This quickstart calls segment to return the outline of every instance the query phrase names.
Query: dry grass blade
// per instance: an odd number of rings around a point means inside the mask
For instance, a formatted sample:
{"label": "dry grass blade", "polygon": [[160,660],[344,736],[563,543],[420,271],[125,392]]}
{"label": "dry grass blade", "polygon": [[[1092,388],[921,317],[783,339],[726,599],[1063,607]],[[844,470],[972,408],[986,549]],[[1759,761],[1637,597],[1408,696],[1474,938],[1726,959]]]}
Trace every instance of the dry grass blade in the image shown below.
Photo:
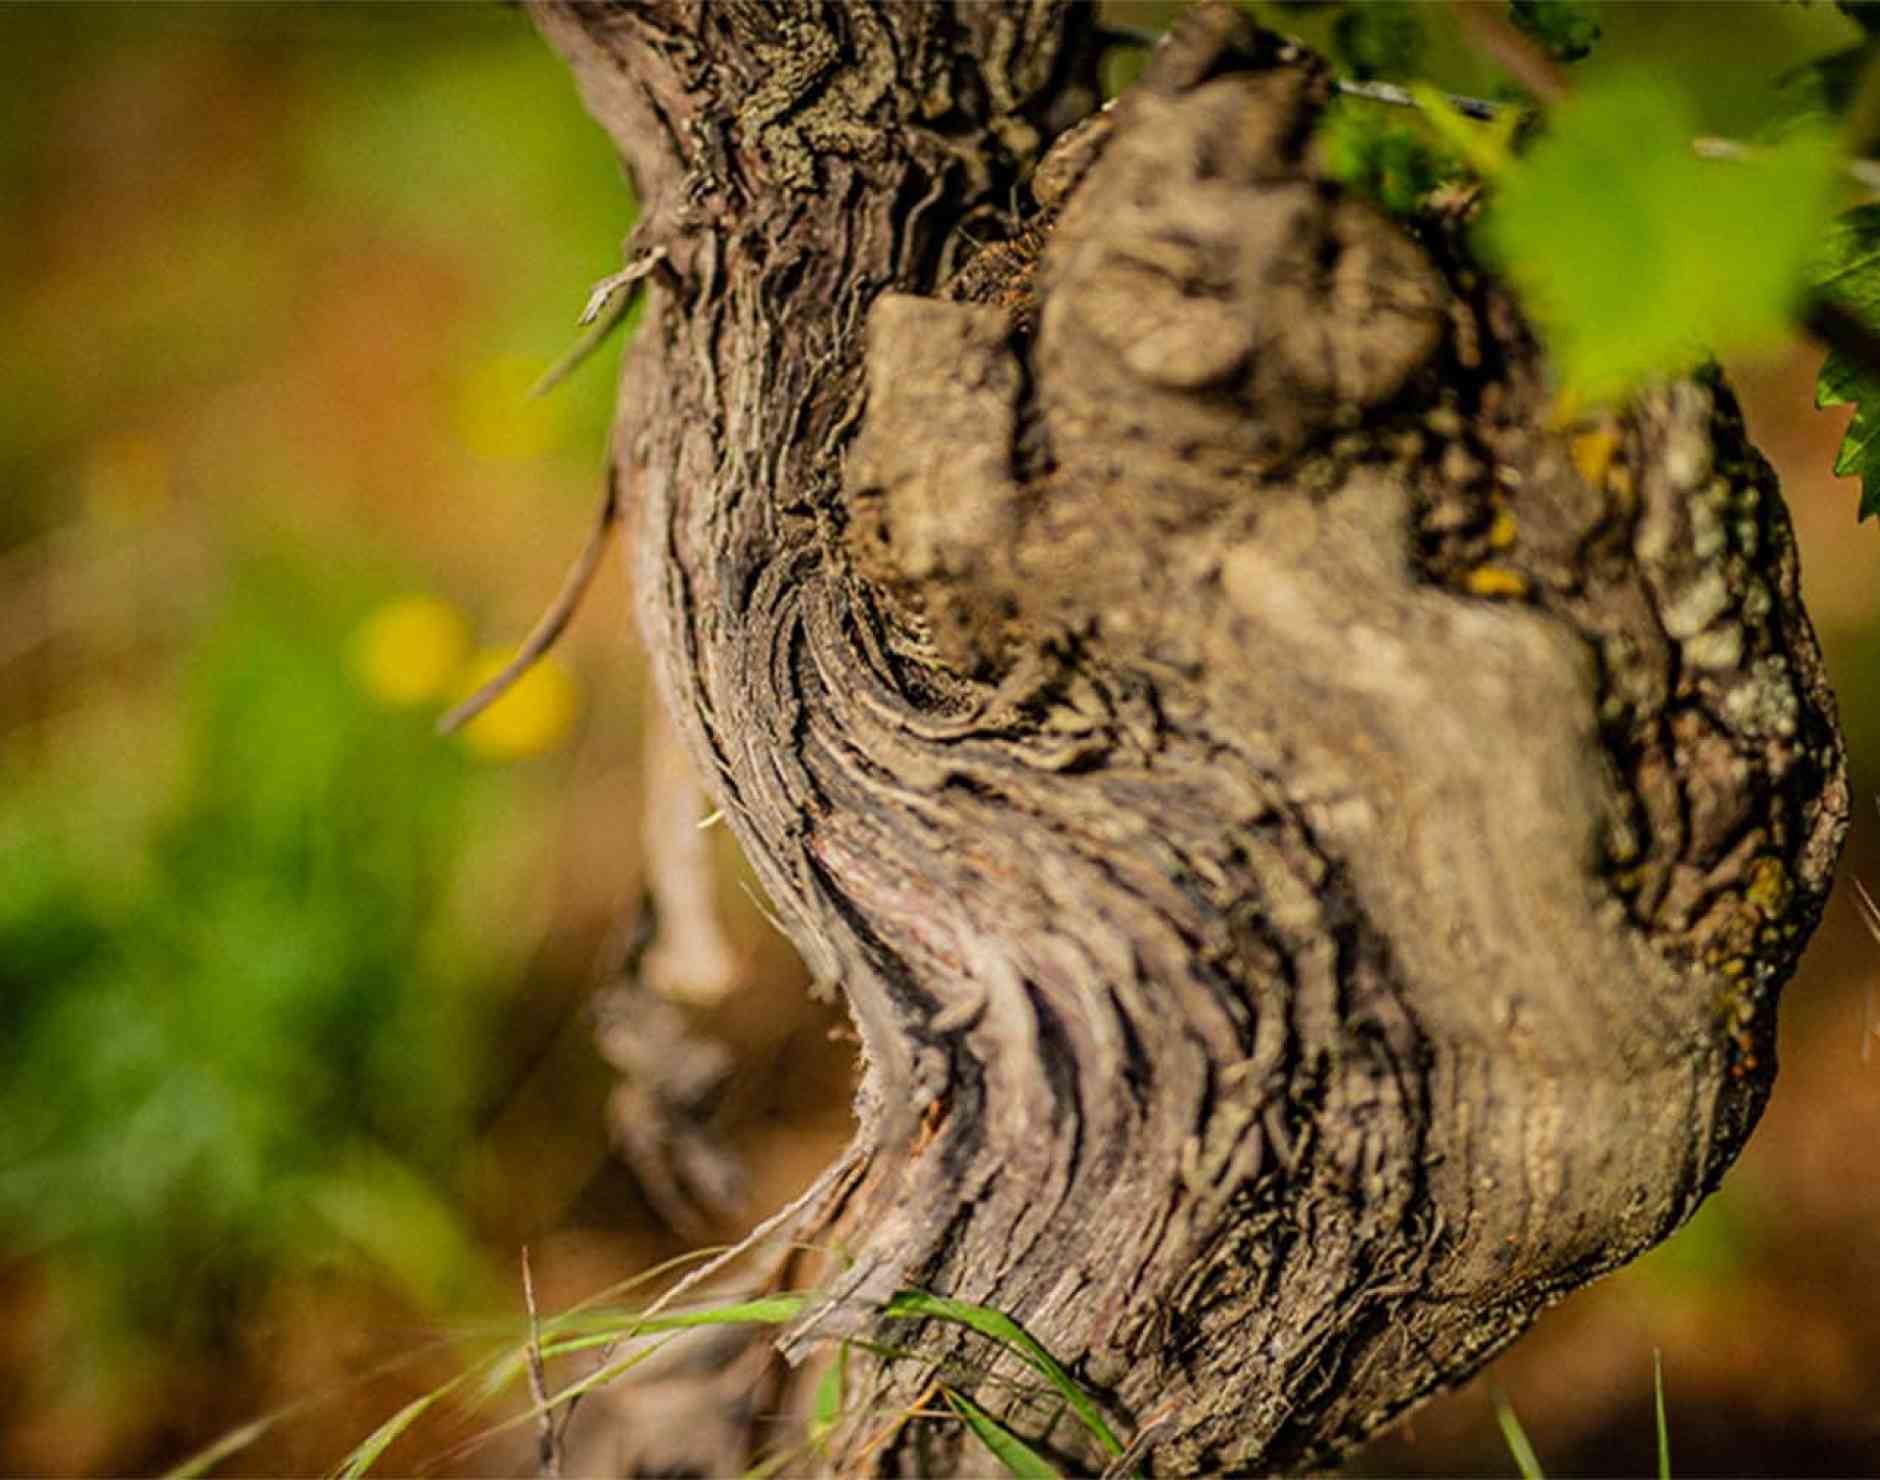
{"label": "dry grass blade", "polygon": [[521,1268],[524,1294],[529,1323],[528,1364],[531,1391],[540,1412],[539,1422],[540,1430],[538,1462],[542,1475],[559,1478],[562,1470],[561,1444],[548,1394],[542,1348],[540,1324],[528,1248],[524,1245],[521,1251]]}

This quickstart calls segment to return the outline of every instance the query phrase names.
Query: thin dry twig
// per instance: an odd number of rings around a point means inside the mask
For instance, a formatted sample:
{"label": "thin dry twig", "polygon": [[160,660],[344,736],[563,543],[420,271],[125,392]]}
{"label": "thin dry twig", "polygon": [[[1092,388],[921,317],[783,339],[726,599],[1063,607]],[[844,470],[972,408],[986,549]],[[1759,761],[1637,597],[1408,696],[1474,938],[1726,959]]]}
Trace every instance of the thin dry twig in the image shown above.
{"label": "thin dry twig", "polygon": [[453,733],[485,710],[551,649],[574,615],[593,578],[621,514],[618,475],[613,458],[609,454],[604,495],[591,534],[570,569],[556,598],[521,645],[515,657],[496,675],[440,718],[436,727],[440,734]]}
{"label": "thin dry twig", "polygon": [[590,324],[598,317],[609,300],[623,289],[635,285],[661,265],[668,258],[665,246],[654,246],[629,265],[601,280],[593,288],[577,323],[582,326]]}
{"label": "thin dry twig", "polygon": [[853,1469],[859,1474],[870,1455],[886,1443],[913,1418],[921,1416],[926,1404],[937,1394],[941,1387],[941,1379],[935,1378],[915,1399],[908,1408],[896,1416],[881,1430],[868,1441],[854,1458]]}
{"label": "thin dry twig", "polygon": [[[1409,89],[1393,83],[1340,78],[1335,85],[1339,93],[1371,101],[1415,109],[1422,107]],[[1506,105],[1464,95],[1444,93],[1444,97],[1450,106],[1463,115],[1483,121],[1492,121],[1505,110]]]}
{"label": "thin dry twig", "polygon": [[529,1251],[526,1243],[521,1250],[521,1268],[523,1288],[529,1323],[528,1367],[531,1392],[538,1410],[540,1433],[538,1452],[539,1474],[558,1480],[562,1473],[562,1441],[550,1402],[542,1353],[539,1317],[533,1282]]}
{"label": "thin dry twig", "polygon": [[627,317],[638,297],[637,285],[665,261],[668,254],[663,246],[656,246],[625,268],[600,280],[591,291],[577,324],[590,330],[540,376],[530,392],[531,397],[543,396],[560,384],[593,353]]}
{"label": "thin dry twig", "polygon": [[530,400],[543,397],[560,385],[596,351],[628,317],[637,296],[629,294],[615,301],[601,320],[585,330],[583,334],[546,369],[531,387],[528,393]]}

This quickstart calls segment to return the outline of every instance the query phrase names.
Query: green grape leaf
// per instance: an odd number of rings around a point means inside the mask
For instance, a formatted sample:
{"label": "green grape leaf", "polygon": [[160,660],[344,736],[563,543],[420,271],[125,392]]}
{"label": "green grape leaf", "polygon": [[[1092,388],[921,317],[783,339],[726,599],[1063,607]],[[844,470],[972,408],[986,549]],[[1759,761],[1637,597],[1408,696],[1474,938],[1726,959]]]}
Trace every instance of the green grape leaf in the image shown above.
{"label": "green grape leaf", "polygon": [[1333,28],[1333,42],[1339,58],[1355,78],[1366,81],[1380,76],[1405,76],[1415,71],[1421,59],[1425,40],[1422,18],[1407,0],[1371,0],[1367,3],[1348,5],[1338,16]]}
{"label": "green grape leaf", "polygon": [[1694,105],[1664,73],[1616,71],[1586,85],[1553,119],[1548,134],[1500,173],[1477,243],[1517,286],[1548,343],[1568,405],[1613,402],[1649,378],[1685,371],[1711,352],[1763,352],[1784,343],[1833,199],[1839,159],[1832,135],[1818,127],[1796,127],[1780,144],[1736,161],[1701,161],[1691,151],[1698,130]]}
{"label": "green grape leaf", "polygon": [[[1816,407],[1851,405],[1857,408],[1836,456],[1833,472],[1838,476],[1859,476],[1863,484],[1858,519],[1880,516],[1880,378],[1837,351],[1830,352],[1817,377]],[[1814,287],[1869,323],[1880,326],[1880,205],[1866,205],[1845,213],[1831,223],[1822,240],[1814,266]]]}
{"label": "green grape leaf", "polygon": [[1515,27],[1535,40],[1557,61],[1569,62],[1578,61],[1588,55],[1602,33],[1592,5],[1584,0],[1509,0],[1509,18]]}

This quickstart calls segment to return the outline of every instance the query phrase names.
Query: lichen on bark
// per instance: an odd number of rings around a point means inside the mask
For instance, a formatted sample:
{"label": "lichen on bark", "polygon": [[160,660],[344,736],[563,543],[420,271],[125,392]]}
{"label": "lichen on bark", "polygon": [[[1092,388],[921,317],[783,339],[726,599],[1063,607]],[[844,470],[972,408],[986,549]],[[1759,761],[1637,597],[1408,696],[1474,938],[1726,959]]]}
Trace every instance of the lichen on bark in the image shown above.
{"label": "lichen on bark", "polygon": [[803,1417],[811,1368],[836,1336],[874,1337],[907,1355],[852,1371],[850,1411],[804,1465],[887,1471],[972,1469],[959,1425],[893,1421],[940,1375],[1072,1469],[1106,1463],[1079,1425],[1024,1398],[983,1344],[941,1326],[883,1331],[878,1309],[912,1285],[1010,1312],[1086,1383],[1157,1474],[1318,1464],[1488,1358],[1550,1302],[1676,1228],[1728,1167],[1769,1091],[1776,995],[1822,905],[1846,817],[1843,761],[1778,491],[1715,376],[1661,387],[1613,417],[1557,428],[1542,353],[1509,293],[1470,262],[1455,211],[1395,224],[1317,173],[1310,130],[1328,87],[1321,63],[1221,6],[1191,11],[1110,113],[1096,114],[1094,16],[1063,4],[653,0],[608,10],[547,1],[536,13],[630,163],[646,209],[633,248],[666,254],[624,378],[615,457],[633,503],[640,612],[663,689],[690,752],[819,981],[842,992],[865,1043],[856,1146],[806,1199],[792,1235],[824,1249],[815,1308],[783,1341],[704,1339],[621,1411],[683,1402],[688,1422],[615,1431],[610,1464],[711,1468],[778,1438],[755,1398]]}

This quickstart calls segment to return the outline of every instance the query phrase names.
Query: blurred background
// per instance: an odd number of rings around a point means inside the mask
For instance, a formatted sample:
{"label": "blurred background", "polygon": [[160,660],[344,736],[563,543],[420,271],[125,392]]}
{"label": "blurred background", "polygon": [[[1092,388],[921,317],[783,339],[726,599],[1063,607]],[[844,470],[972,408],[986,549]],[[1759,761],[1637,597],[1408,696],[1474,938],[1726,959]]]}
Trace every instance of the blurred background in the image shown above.
{"label": "blurred background", "polygon": [[[154,1472],[264,1412],[283,1416],[232,1468],[298,1474],[329,1467],[388,1413],[452,1375],[468,1343],[520,1330],[519,1248],[530,1247],[541,1306],[558,1310],[687,1247],[608,1146],[610,1071],[594,1049],[588,1003],[639,895],[645,686],[618,571],[610,564],[551,661],[460,737],[437,738],[434,717],[495,667],[550,600],[594,517],[619,340],[543,399],[526,392],[570,343],[589,285],[618,266],[633,199],[557,60],[509,6],[171,5],[0,7],[0,1236],[0,1471],[53,1474]],[[1880,1053],[1865,1052],[1880,955],[1844,889],[1784,1001],[1781,1079],[1765,1123],[1719,1195],[1664,1249],[1565,1303],[1488,1374],[1510,1396],[1551,1474],[1643,1472],[1652,1465],[1651,1352],[1661,1348],[1678,1474],[1880,1471]],[[713,829],[721,910],[748,989],[694,1016],[738,1064],[718,1120],[749,1172],[751,1221],[804,1185],[847,1135],[852,1051],[753,897],[723,829]],[[1803,348],[1733,370],[1761,444],[1782,471],[1802,544],[1805,586],[1843,707],[1860,807],[1844,874],[1880,884],[1880,529],[1855,524],[1856,487],[1828,475],[1846,415],[1812,409],[1817,353]],[[1724,133],[1746,129],[1776,72],[1853,39],[1830,6],[1606,6],[1603,56],[1678,68]],[[1484,1379],[1422,1412],[1360,1458],[1367,1473],[1510,1473]],[[476,1425],[441,1408],[387,1458],[408,1473]],[[495,1445],[446,1467],[513,1471],[521,1451]]]}

